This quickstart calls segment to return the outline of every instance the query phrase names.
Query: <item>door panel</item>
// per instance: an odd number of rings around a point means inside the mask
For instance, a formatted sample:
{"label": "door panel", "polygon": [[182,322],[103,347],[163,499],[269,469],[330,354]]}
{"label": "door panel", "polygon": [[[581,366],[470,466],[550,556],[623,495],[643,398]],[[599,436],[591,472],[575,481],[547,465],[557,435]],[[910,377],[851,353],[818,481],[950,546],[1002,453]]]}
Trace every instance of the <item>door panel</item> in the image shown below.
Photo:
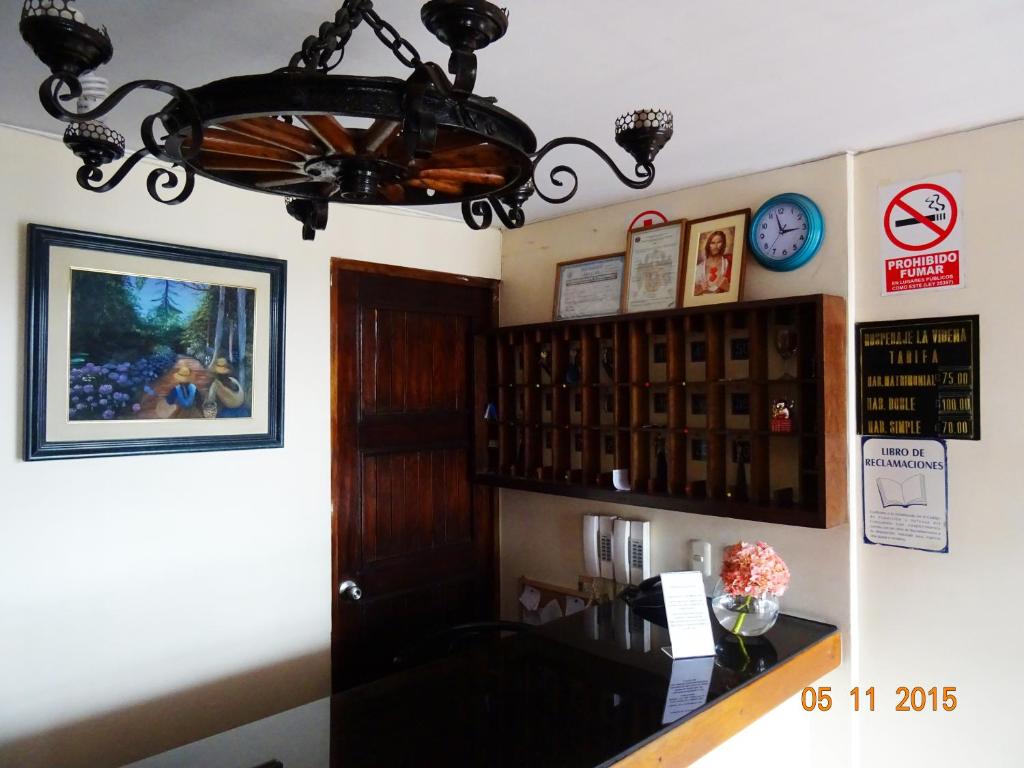
{"label": "door panel", "polygon": [[465,407],[467,379],[460,367],[447,364],[451,360],[465,360],[467,344],[467,319],[458,315],[401,311],[392,309],[374,309],[363,314],[361,372],[365,376],[361,407],[363,416],[424,411],[457,411]]}
{"label": "door panel", "polygon": [[[454,624],[495,617],[494,492],[472,486],[472,448],[473,334],[490,327],[494,313],[493,284],[453,284],[451,276],[413,274],[394,276],[364,273],[336,263],[332,267],[332,342],[334,409],[334,539],[332,657],[335,690],[385,675],[395,654],[422,637]],[[358,583],[364,595],[357,603],[338,597],[338,584],[350,578]]]}
{"label": "door panel", "polygon": [[372,454],[362,458],[362,516],[364,563],[370,563],[390,557],[412,555],[442,546],[470,542],[472,533],[468,477],[463,470],[467,462],[465,450],[452,449],[406,453]]}

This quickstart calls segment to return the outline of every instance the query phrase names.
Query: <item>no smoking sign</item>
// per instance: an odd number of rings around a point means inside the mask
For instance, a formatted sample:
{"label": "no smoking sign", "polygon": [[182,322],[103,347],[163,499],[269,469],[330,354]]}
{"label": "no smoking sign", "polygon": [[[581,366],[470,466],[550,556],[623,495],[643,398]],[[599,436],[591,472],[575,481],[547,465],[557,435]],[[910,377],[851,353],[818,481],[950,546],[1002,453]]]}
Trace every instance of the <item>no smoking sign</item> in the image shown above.
{"label": "no smoking sign", "polygon": [[913,291],[963,287],[962,250],[961,173],[950,173],[939,177],[890,185],[880,190],[881,226],[881,242],[884,261],[883,294],[888,295]]}

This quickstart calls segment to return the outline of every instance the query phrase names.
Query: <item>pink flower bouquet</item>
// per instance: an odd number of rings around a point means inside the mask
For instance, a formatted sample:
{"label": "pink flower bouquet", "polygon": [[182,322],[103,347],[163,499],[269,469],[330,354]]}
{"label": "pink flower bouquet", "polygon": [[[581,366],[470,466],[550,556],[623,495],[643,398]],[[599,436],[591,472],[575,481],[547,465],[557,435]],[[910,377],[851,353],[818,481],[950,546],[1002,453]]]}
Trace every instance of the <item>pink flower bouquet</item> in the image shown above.
{"label": "pink flower bouquet", "polygon": [[726,591],[733,596],[759,596],[765,594],[780,596],[786,591],[790,578],[790,571],[782,559],[767,542],[758,542],[754,544],[739,542],[726,550],[720,575]]}
{"label": "pink flower bouquet", "polygon": [[774,623],[778,613],[778,598],[787,590],[791,573],[782,558],[765,541],[752,544],[740,542],[726,549],[720,576],[721,582],[712,601],[712,606],[716,616],[725,628],[736,635],[756,635],[767,631]]}

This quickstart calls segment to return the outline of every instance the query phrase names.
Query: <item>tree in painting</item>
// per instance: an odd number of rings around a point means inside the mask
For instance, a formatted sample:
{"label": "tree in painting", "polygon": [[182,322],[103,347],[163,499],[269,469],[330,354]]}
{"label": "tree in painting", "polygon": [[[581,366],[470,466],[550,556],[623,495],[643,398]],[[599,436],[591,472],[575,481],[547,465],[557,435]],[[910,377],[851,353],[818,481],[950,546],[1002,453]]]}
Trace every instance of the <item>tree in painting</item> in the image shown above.
{"label": "tree in painting", "polygon": [[253,290],[167,279],[81,270],[73,270],[71,287],[69,416],[72,421],[184,418],[225,418],[250,416],[253,360]]}

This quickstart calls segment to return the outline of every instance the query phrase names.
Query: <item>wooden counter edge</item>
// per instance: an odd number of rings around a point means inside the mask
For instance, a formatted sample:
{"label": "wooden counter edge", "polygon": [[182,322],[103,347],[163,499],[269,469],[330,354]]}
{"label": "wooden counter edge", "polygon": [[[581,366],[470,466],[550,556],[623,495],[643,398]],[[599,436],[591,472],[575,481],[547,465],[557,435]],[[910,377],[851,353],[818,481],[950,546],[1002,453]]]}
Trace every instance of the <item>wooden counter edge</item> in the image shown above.
{"label": "wooden counter edge", "polygon": [[616,768],[663,768],[667,766],[687,766],[709,752],[774,708],[840,665],[841,659],[841,635],[837,632],[822,640],[735,693],[641,748],[615,764]]}

